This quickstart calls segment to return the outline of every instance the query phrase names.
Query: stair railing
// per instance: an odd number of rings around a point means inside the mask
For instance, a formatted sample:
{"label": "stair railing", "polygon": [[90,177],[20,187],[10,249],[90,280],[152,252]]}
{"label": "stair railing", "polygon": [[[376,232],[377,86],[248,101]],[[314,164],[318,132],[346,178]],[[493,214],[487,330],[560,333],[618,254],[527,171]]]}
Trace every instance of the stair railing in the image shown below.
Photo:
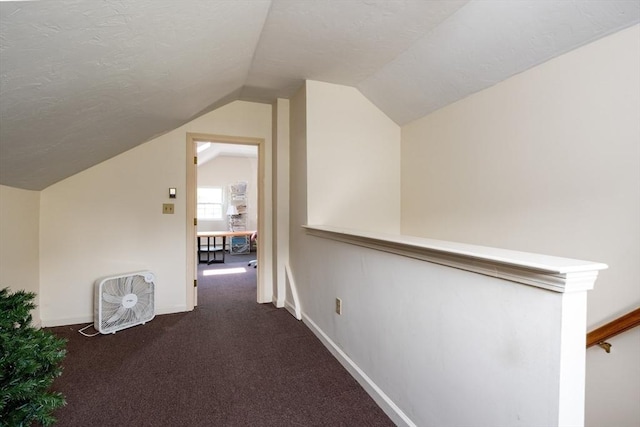
{"label": "stair railing", "polygon": [[597,345],[602,348],[608,353],[610,354],[611,344],[606,341],[610,338],[635,327],[640,325],[640,308],[638,308],[633,311],[622,316],[588,333],[586,347],[588,348],[594,345]]}

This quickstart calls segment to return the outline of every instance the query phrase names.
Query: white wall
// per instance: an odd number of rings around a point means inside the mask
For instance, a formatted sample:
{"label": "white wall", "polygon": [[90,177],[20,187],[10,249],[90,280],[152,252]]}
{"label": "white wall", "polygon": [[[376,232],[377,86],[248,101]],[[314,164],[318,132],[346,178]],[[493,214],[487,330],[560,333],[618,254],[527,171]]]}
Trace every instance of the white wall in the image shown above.
{"label": "white wall", "polygon": [[[271,105],[236,101],[201,117],[179,128],[47,188],[41,194],[40,252],[42,317],[43,324],[49,326],[92,321],[93,314],[92,299],[94,282],[98,277],[148,268],[156,274],[156,310],[159,314],[186,310],[186,160],[186,132],[192,132],[265,138],[267,175],[271,177]],[[270,239],[271,180],[267,178],[265,185],[268,227],[261,239]],[[162,203],[175,203],[175,215],[162,215]],[[178,198],[174,200],[168,198],[168,187],[177,187]],[[271,278],[270,261],[263,268],[268,270],[267,278]],[[267,284],[270,290],[272,286],[270,279]]]}
{"label": "white wall", "polygon": [[[224,194],[223,219],[219,220],[198,220],[198,231],[221,231],[229,229],[226,211],[229,201],[229,185],[242,181],[247,182],[247,230],[257,230],[257,212],[258,208],[257,201],[258,192],[257,179],[257,174],[258,162],[257,157],[219,156],[203,164],[198,164],[198,187],[222,187]],[[255,149],[257,154],[257,146]]]}
{"label": "white wall", "polygon": [[[311,81],[291,99],[291,193],[291,245],[290,260],[305,322],[324,342],[399,425],[439,426],[556,425],[560,422],[560,346],[563,323],[560,316],[564,306],[576,302],[560,294],[418,260],[307,235],[301,227],[312,215],[311,185],[306,182],[326,176],[326,169],[320,168],[315,157],[324,139],[317,136],[311,124],[320,107],[332,108],[323,98],[317,105]],[[387,167],[387,157],[366,162],[365,169]],[[348,140],[341,140],[337,130],[333,137],[345,145],[357,138],[357,132],[347,133]],[[335,298],[342,298],[343,315],[334,313]],[[375,120],[356,124],[365,130],[361,135],[367,135]],[[358,182],[359,161],[351,169],[352,182]],[[352,118],[364,113],[356,105],[350,104]],[[338,198],[330,207],[338,207],[345,200]],[[386,218],[381,221],[381,229],[389,224]],[[370,139],[370,151],[377,148]],[[340,191],[331,186],[327,192]]]}
{"label": "white wall", "polygon": [[365,230],[400,232],[400,128],[378,109],[355,88],[307,80],[307,122],[308,220],[310,224],[332,225]]}
{"label": "white wall", "polygon": [[[387,397],[375,399],[385,409],[395,405],[405,417],[389,414],[398,425],[435,426],[534,426],[581,425],[560,423],[560,348],[563,305],[572,294],[561,294],[422,261],[314,237],[308,237],[300,248],[305,280],[298,280],[304,319],[315,332],[327,337],[331,344],[357,366],[356,379],[362,373]],[[335,297],[342,298],[342,316],[334,313]],[[576,404],[580,409],[583,403],[578,398]]]}
{"label": "white wall", "polygon": [[303,283],[307,281],[304,267],[305,259],[301,251],[305,244],[305,234],[301,226],[307,223],[307,115],[306,105],[307,93],[306,87],[309,82],[304,85],[290,100],[290,147],[289,156],[290,166],[289,171],[290,189],[289,203],[290,207],[289,224],[289,263],[294,284],[287,282],[288,286],[286,290],[286,306],[295,307],[291,286],[298,282]]}
{"label": "white wall", "polygon": [[290,101],[285,99],[277,99],[273,106],[272,112],[273,156],[273,187],[274,203],[273,230],[274,234],[272,250],[275,257],[274,264],[274,291],[273,296],[274,304],[278,307],[284,306],[286,297],[286,265],[289,259],[289,198],[290,184],[289,180],[290,122]]}
{"label": "white wall", "polygon": [[[40,192],[26,190],[0,185],[0,289],[8,287],[13,291],[22,290],[36,293],[35,304],[39,304],[40,300],[39,277],[39,230]],[[40,308],[36,307],[32,312],[33,324],[40,325]]]}
{"label": "white wall", "polygon": [[[640,26],[635,26],[566,54],[402,127],[402,233],[420,236],[603,262],[609,264],[609,270],[602,272],[594,290],[589,293],[588,318],[590,329],[636,308],[640,302],[640,156]],[[611,340],[614,354],[607,356],[598,347],[587,351],[587,425],[636,426],[640,417],[640,366],[640,329]]]}

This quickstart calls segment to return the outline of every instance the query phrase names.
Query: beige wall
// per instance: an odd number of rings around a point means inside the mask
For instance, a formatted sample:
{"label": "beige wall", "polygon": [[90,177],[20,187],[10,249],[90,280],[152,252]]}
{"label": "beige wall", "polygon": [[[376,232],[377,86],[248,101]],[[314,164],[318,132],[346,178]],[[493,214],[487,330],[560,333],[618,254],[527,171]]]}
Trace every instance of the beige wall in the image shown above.
{"label": "beige wall", "polygon": [[307,134],[308,220],[310,224],[332,225],[364,230],[372,230],[398,233],[400,228],[400,128],[377,108],[355,88],[307,80]]}
{"label": "beige wall", "polygon": [[[41,269],[42,315],[44,325],[70,324],[91,321],[93,317],[93,282],[100,277],[142,270],[150,270],[156,274],[156,310],[161,313],[184,310],[185,304],[185,226],[186,222],[184,201],[185,187],[185,144],[179,132],[172,132],[111,159],[42,190],[41,201]],[[162,215],[162,203],[175,203],[175,215]],[[168,198],[168,187],[177,187],[178,198],[172,201]]]}
{"label": "beige wall", "polygon": [[[265,138],[267,175],[271,175],[270,163],[271,137],[271,105],[236,101],[201,117],[181,127],[43,190],[41,194],[41,219],[40,246],[42,306],[41,311],[43,323],[48,326],[93,321],[92,298],[94,281],[103,276],[145,269],[153,271],[156,276],[156,312],[160,314],[185,310],[187,306],[186,293],[186,132],[192,132]],[[162,215],[162,203],[175,202],[175,215]],[[271,182],[269,178],[265,183],[267,215],[270,215]],[[263,267],[268,280],[267,287],[271,289],[270,259]],[[168,187],[177,187],[178,198],[174,200],[168,198]],[[262,239],[270,239],[270,227],[263,234]]]}
{"label": "beige wall", "polygon": [[275,258],[273,275],[274,287],[273,302],[278,307],[284,306],[286,295],[286,267],[289,257],[289,197],[290,183],[289,178],[290,152],[290,101],[285,99],[277,99],[273,105],[272,116],[273,152],[273,187],[274,205],[273,228],[274,235],[272,249]]}
{"label": "beige wall", "polygon": [[[564,55],[404,126],[402,130],[402,233],[407,234],[603,262],[609,265],[609,270],[602,272],[594,290],[589,293],[588,323],[593,327],[636,308],[640,303],[640,154],[640,28],[635,26]],[[587,351],[587,425],[635,426],[640,418],[640,408],[637,404],[640,393],[640,329],[613,340],[614,354],[604,356],[598,347]]]}
{"label": "beige wall", "polygon": [[222,187],[224,194],[224,207],[222,220],[198,220],[198,231],[214,231],[229,230],[228,219],[226,215],[226,210],[229,200],[229,185],[241,181],[247,182],[247,230],[257,230],[257,212],[258,208],[257,201],[258,196],[257,177],[258,162],[257,158],[226,156],[219,156],[203,164],[198,164],[198,186],[209,187]]}
{"label": "beige wall", "polygon": [[[12,291],[23,290],[36,293],[35,303],[39,304],[40,299],[39,278],[39,228],[40,192],[19,189],[0,185],[0,288],[9,287]],[[36,326],[40,324],[40,308],[36,307],[32,312],[33,322]]]}

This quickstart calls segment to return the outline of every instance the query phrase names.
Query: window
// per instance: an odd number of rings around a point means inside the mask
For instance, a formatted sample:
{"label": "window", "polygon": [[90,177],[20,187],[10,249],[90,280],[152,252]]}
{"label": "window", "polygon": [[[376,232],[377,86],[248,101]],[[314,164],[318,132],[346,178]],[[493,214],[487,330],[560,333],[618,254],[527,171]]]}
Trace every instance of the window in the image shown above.
{"label": "window", "polygon": [[219,220],[223,219],[223,192],[221,187],[197,187],[197,219]]}

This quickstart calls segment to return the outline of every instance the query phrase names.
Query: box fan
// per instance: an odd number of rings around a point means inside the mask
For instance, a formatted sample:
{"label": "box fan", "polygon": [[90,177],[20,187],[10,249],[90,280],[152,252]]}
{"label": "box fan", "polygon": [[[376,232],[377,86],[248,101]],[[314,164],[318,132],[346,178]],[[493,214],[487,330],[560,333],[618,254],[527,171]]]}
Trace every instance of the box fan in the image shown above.
{"label": "box fan", "polygon": [[145,323],[154,318],[154,273],[147,271],[143,271],[128,274],[108,277],[96,280],[94,292],[94,328],[100,333],[105,334],[114,333],[120,330]]}

